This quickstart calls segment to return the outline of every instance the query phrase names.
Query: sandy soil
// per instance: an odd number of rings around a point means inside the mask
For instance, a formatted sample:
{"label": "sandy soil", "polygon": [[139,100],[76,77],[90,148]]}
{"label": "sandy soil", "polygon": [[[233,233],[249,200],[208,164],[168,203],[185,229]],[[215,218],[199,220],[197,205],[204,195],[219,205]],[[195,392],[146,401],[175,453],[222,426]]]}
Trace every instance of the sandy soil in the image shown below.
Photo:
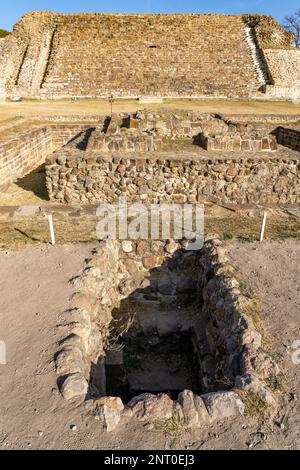
{"label": "sandy soil", "polygon": [[[115,100],[113,107],[113,112],[131,112],[140,109],[186,109],[195,110],[203,112],[211,112],[253,114],[300,114],[300,105],[291,102],[279,101],[275,102],[269,101],[228,101],[211,99],[207,100],[184,99],[180,100],[173,99],[167,99],[161,104],[141,104],[136,100]],[[0,122],[13,117],[40,115],[40,116],[55,115],[81,115],[110,114],[110,105],[107,100],[86,100],[81,100],[25,100],[19,103],[8,102],[0,105]]]}
{"label": "sandy soil", "polygon": [[[194,432],[185,432],[175,440],[158,429],[149,430],[134,422],[122,424],[114,433],[102,434],[98,421],[91,418],[83,407],[77,407],[63,400],[57,390],[52,356],[57,349],[57,341],[61,336],[61,329],[56,326],[64,321],[63,311],[67,308],[72,291],[69,279],[80,272],[93,246],[80,244],[54,247],[42,244],[19,252],[0,255],[0,338],[7,343],[7,365],[0,365],[0,449],[196,449],[224,449],[300,448],[299,424],[300,418],[298,402],[291,401],[276,419],[285,421],[283,430],[274,423],[260,422],[244,418],[203,428]],[[278,351],[282,353],[290,376],[287,393],[298,393],[300,372],[300,367],[293,364],[290,357],[290,346],[295,339],[300,339],[299,320],[300,290],[300,268],[299,264],[300,242],[269,242],[259,245],[255,243],[242,244],[230,242],[228,246],[231,254],[242,275],[257,291],[262,300],[263,316]],[[75,432],[70,429],[71,424],[78,426]]]}

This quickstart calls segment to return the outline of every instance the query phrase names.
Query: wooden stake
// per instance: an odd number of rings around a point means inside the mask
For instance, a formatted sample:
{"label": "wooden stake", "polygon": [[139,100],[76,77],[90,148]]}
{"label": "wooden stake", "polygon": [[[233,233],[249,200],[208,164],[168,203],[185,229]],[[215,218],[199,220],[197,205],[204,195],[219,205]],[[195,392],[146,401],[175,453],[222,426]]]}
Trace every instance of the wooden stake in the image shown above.
{"label": "wooden stake", "polygon": [[261,228],[260,238],[260,242],[262,242],[264,238],[264,234],[266,225],[267,213],[268,212],[264,211],[262,223]]}
{"label": "wooden stake", "polygon": [[53,218],[51,214],[49,215],[48,216],[48,220],[50,232],[51,240],[52,245],[55,245],[55,235],[54,231]]}

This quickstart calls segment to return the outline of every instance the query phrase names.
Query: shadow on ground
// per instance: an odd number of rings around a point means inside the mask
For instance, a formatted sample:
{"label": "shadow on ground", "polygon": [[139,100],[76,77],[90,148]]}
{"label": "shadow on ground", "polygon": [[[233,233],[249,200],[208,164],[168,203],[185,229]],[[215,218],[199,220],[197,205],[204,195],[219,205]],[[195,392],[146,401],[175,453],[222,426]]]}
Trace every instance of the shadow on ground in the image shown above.
{"label": "shadow on ground", "polygon": [[45,164],[42,164],[24,177],[19,179],[15,184],[24,190],[34,193],[38,197],[43,200],[49,200],[46,186],[45,171]]}

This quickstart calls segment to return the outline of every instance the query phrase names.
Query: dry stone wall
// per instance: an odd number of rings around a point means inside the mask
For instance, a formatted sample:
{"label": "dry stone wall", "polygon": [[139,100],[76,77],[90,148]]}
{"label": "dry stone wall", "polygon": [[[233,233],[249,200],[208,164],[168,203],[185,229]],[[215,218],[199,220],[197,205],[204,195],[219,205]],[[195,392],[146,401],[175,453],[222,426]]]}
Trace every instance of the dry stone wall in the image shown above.
{"label": "dry stone wall", "polygon": [[35,12],[24,16],[15,27],[13,33],[1,42],[0,77],[6,84],[8,94],[39,98],[86,97],[106,97],[112,94],[119,97],[138,97],[150,95],[170,97],[188,97],[257,98],[267,91],[265,98],[290,98],[299,57],[296,50],[292,50],[292,34],[284,30],[273,18],[259,15],[228,16],[222,15],[113,15],[87,14],[66,16],[48,12]]}
{"label": "dry stone wall", "polygon": [[[261,333],[257,329],[247,311],[251,311],[253,300],[243,295],[239,284],[221,241],[208,239],[201,251],[184,253],[184,240],[177,243],[173,240],[152,242],[141,240],[137,242],[113,240],[101,243],[88,263],[82,274],[71,281],[77,290],[72,299],[72,308],[66,312],[66,336],[59,342],[59,350],[55,357],[56,370],[59,377],[58,382],[61,392],[66,399],[78,402],[86,401],[85,405],[102,424],[107,431],[112,431],[122,419],[138,419],[145,423],[175,417],[187,428],[201,427],[214,421],[241,415],[245,412],[243,398],[249,391],[276,411],[276,399],[266,385],[270,377],[276,377],[281,371],[270,355],[264,352]],[[149,276],[149,265],[145,262],[150,243],[155,244],[157,257],[154,259],[152,246],[152,263],[150,268],[161,266],[168,258],[172,267],[172,258],[180,252],[182,259],[191,260],[197,268],[198,281],[197,290],[202,300],[201,305],[190,322],[195,335],[194,346],[200,353],[203,373],[207,370],[207,381],[203,382],[204,394],[198,395],[189,390],[182,390],[175,402],[163,393],[156,395],[145,393],[135,396],[125,406],[120,397],[107,396],[104,364],[106,352],[105,345],[112,318],[111,311],[120,305],[121,300],[129,295],[141,285],[142,275]],[[219,383],[217,390],[211,391],[212,383]]]}
{"label": "dry stone wall", "polygon": [[277,144],[276,137],[272,135],[269,135],[265,132],[251,131],[253,132],[230,132],[222,134],[214,134],[213,136],[202,134],[198,137],[202,145],[206,150],[213,151],[226,151],[243,152],[247,151],[250,152],[273,151],[277,150]]}
{"label": "dry stone wall", "polygon": [[295,204],[300,202],[300,163],[298,155],[290,156],[288,151],[278,152],[275,156],[271,153],[263,157],[236,156],[228,155],[217,156],[213,153],[202,157],[191,157],[191,155],[172,155],[168,154],[154,155],[146,159],[144,155],[134,157],[99,154],[91,152],[75,152],[71,149],[53,155],[46,160],[46,182],[50,199],[58,202],[92,204],[99,202],[116,202],[121,195],[126,196],[129,201],[155,203],[166,201],[176,203],[203,201],[212,198],[220,202],[237,203],[284,204],[288,203]]}

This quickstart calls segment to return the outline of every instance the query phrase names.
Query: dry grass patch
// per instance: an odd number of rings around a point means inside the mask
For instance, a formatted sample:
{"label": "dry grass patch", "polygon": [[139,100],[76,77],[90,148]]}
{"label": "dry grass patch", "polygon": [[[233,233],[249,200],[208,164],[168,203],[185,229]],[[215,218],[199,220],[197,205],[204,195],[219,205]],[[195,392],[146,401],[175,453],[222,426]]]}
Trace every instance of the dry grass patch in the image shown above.
{"label": "dry grass patch", "polygon": [[[46,218],[39,216],[10,220],[0,220],[0,250],[18,250],[30,246],[42,243],[50,242],[48,223]],[[98,221],[96,215],[86,215],[78,216],[71,214],[65,216],[62,214],[54,214],[53,218],[54,222],[56,239],[57,244],[75,243],[82,242],[92,242],[97,241],[96,230],[96,225]],[[205,228],[206,234],[211,233],[220,234],[225,227],[231,230],[235,237],[243,241],[252,241],[254,235],[258,237],[261,220],[257,218],[240,217],[236,214],[234,216],[222,217],[206,217]],[[293,238],[300,239],[300,221],[292,217],[274,217],[272,221],[273,231],[270,226],[265,238],[272,239],[278,239]]]}
{"label": "dry grass patch", "polygon": [[259,395],[251,391],[240,391],[239,393],[240,397],[243,402],[245,406],[245,410],[244,412],[245,416],[253,418],[262,418],[266,417],[269,407],[259,396]]}
{"label": "dry grass patch", "polygon": [[[198,111],[204,113],[247,114],[285,114],[296,115],[300,114],[300,105],[291,102],[279,101],[236,101],[212,99],[165,99],[163,103],[153,104],[140,104],[136,99],[115,99],[113,106],[113,112],[133,112],[138,109],[161,110],[185,110]],[[60,116],[77,115],[98,115],[110,114],[110,105],[107,99],[96,99],[63,99],[61,100],[24,100],[18,103],[7,102],[0,107],[0,121],[20,115],[24,117],[37,115],[42,116],[56,115]]]}
{"label": "dry grass patch", "polygon": [[179,415],[179,414],[175,412],[170,418],[162,420],[157,420],[155,423],[155,428],[160,431],[164,433],[164,435],[171,437],[175,439],[179,438],[182,434],[184,431],[184,424],[183,420]]}

